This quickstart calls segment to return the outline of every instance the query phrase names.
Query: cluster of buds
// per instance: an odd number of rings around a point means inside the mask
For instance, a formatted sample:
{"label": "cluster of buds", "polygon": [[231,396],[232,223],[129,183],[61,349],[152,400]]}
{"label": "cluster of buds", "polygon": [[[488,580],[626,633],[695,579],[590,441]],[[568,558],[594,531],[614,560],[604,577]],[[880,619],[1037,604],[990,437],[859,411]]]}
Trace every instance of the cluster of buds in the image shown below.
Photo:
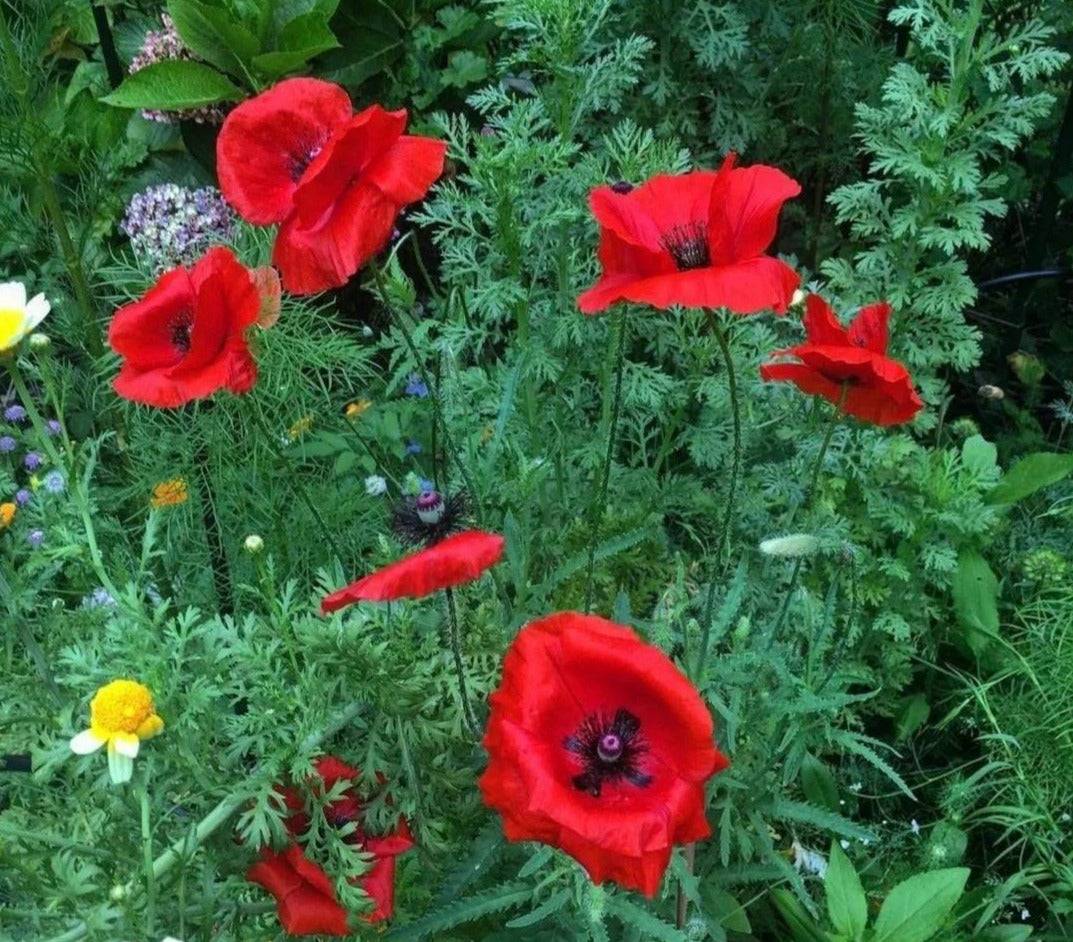
{"label": "cluster of buds", "polygon": [[234,235],[235,215],[214,187],[190,188],[169,183],[152,186],[134,195],[130,201],[120,228],[129,238],[136,255],[156,272],[182,264],[191,264],[211,245],[230,242]]}
{"label": "cluster of buds", "polygon": [[[171,17],[166,13],[162,13],[161,18],[164,29],[147,32],[139,51],[132,60],[128,71],[132,74],[150,65],[169,60],[188,60],[196,58],[182,41]],[[198,123],[221,124],[224,118],[224,110],[219,106],[212,105],[195,108],[170,111],[145,109],[140,113],[148,120],[164,123],[175,123],[181,120],[191,120]]]}

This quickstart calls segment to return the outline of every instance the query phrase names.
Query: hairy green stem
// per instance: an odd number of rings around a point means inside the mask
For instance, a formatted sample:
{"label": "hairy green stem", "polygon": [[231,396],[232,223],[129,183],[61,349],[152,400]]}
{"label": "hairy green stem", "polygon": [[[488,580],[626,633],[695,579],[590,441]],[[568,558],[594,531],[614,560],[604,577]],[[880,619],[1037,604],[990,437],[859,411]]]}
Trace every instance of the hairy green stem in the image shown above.
{"label": "hairy green stem", "polygon": [[733,447],[730,480],[726,495],[725,509],[716,545],[715,560],[709,575],[709,582],[701,628],[701,636],[696,663],[696,672],[699,674],[707,660],[713,615],[716,582],[722,563],[736,506],[737,493],[742,454],[740,406],[733,358],[728,339],[714,311],[705,309],[712,332],[719,346],[725,368],[730,401],[733,432]]}
{"label": "hairy green stem", "polygon": [[452,652],[464,718],[467,725],[475,738],[480,738],[480,726],[473,709],[469,695],[462,652],[462,644],[460,626],[453,590],[449,587],[444,590],[446,602],[449,632],[449,641]]}
{"label": "hairy green stem", "polygon": [[145,881],[145,925],[146,937],[150,939],[154,937],[156,882],[153,870],[152,835],[150,814],[148,772],[146,772],[139,795],[141,835]]}
{"label": "hairy green stem", "polygon": [[591,613],[594,589],[593,585],[596,553],[600,538],[600,532],[605,513],[607,493],[617,434],[617,429],[621,408],[622,379],[624,371],[627,328],[627,317],[620,311],[614,315],[617,333],[611,410],[607,433],[607,445],[596,498],[590,509],[590,521],[591,535],[588,553],[584,610]]}

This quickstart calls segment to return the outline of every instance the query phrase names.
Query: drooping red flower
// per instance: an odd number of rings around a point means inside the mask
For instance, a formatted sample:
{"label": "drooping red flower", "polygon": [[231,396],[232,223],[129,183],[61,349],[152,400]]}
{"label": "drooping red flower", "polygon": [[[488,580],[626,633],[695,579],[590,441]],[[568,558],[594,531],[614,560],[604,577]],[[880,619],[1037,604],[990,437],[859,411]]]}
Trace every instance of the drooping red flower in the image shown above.
{"label": "drooping red flower", "polygon": [[327,614],[359,601],[388,601],[406,597],[421,598],[443,589],[474,580],[501,559],[504,548],[503,536],[476,530],[467,530],[448,537],[382,568],[325,597],[321,604],[322,613]]}
{"label": "drooping red flower", "polygon": [[599,281],[577,299],[582,312],[593,315],[622,300],[666,308],[672,306],[726,308],[743,315],[769,308],[784,313],[800,280],[787,264],[765,253],[774,238],[782,203],[800,193],[800,185],[781,171],[765,164],[738,168],[731,153],[717,172],[700,171],[679,175],[658,175],[635,189],[621,184],[593,189],[589,204],[601,227],[598,254],[604,270]]}
{"label": "drooping red flower", "polygon": [[500,686],[491,696],[491,714],[484,743],[491,760],[479,783],[486,804],[500,812],[508,840],[537,840],[559,848],[577,859],[596,883],[609,880],[653,896],[668,864],[672,848],[710,835],[705,813],[704,781],[729,764],[713,743],[712,717],[693,685],[662,652],[641,640],[632,630],[602,618],[566,612],[534,621],[520,631],[506,656]]}
{"label": "drooping red flower", "polygon": [[[340,936],[348,934],[348,913],[340,904],[332,881],[321,867],[309,860],[299,842],[310,825],[302,797],[297,788],[281,788],[287,808],[292,812],[285,823],[294,840],[282,853],[262,847],[259,860],[247,871],[247,879],[262,886],[276,898],[278,916],[285,930],[292,935],[326,934]],[[350,789],[325,809],[328,822],[340,827],[351,822],[359,822],[357,829],[346,839],[375,857],[370,870],[356,881],[373,901],[374,909],[363,917],[367,922],[374,923],[389,919],[393,915],[395,858],[413,846],[413,839],[406,820],[401,818],[392,832],[382,836],[370,836],[361,828],[362,804],[355,790]],[[341,780],[357,780],[360,771],[331,756],[319,759],[316,766],[325,793]]]}
{"label": "drooping red flower", "polygon": [[761,367],[761,378],[770,381],[791,381],[807,394],[822,396],[849,414],[868,422],[884,426],[910,421],[923,406],[905,366],[887,356],[890,304],[882,302],[863,307],[847,329],[842,326],[830,305],[818,295],[812,294],[807,299],[804,320],[807,342],[774,354],[796,358],[799,362],[768,363]]}
{"label": "drooping red flower", "polygon": [[309,294],[342,285],[388,242],[402,207],[422,198],[442,172],[446,145],[434,139],[404,134],[407,111],[387,111],[375,104],[355,115],[347,91],[332,83],[309,78],[287,79],[235,108],[226,118],[217,141],[217,165],[221,191],[245,220],[260,225],[280,223],[272,263],[280,270],[285,290],[297,294]]}
{"label": "drooping red flower", "polygon": [[250,273],[227,248],[219,247],[209,250],[190,270],[180,266],[165,273],[140,299],[117,309],[109,330],[109,343],[124,360],[113,386],[118,394],[126,399],[164,408],[176,407],[225,389],[238,394],[247,392],[256,382],[257,370],[247,344],[246,330],[256,322],[262,301]]}

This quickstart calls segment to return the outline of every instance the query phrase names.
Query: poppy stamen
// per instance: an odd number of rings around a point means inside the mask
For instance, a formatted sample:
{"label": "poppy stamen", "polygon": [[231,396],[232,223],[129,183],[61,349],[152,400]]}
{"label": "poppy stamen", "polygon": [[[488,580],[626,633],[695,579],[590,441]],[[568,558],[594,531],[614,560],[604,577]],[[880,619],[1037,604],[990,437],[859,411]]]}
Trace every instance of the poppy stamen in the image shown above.
{"label": "poppy stamen", "polygon": [[188,312],[183,312],[170,326],[170,343],[184,356],[189,352],[191,344],[192,318]]}
{"label": "poppy stamen", "polygon": [[300,148],[297,153],[290,154],[290,163],[289,174],[293,182],[298,183],[309,166],[316,158],[323,148],[325,141],[323,137],[313,142],[308,142]]}
{"label": "poppy stamen", "polygon": [[600,714],[592,714],[585,718],[575,733],[563,739],[563,747],[581,758],[584,770],[572,778],[572,783],[576,789],[587,792],[594,797],[600,796],[604,782],[623,780],[642,789],[651,783],[652,777],[641,770],[639,758],[649,750],[640,734],[641,722],[636,716],[624,708],[618,708],[611,720]]}
{"label": "poppy stamen", "polygon": [[711,265],[706,224],[699,221],[678,225],[662,235],[661,245],[672,257],[678,269],[683,271],[707,267]]}

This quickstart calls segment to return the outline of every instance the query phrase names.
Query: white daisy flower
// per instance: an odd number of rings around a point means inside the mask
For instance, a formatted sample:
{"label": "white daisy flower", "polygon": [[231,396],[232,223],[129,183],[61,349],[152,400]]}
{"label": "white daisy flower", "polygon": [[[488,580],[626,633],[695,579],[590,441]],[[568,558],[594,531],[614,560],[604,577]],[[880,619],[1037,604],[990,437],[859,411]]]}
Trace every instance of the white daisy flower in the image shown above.
{"label": "white daisy flower", "polygon": [[20,341],[35,330],[48,314],[50,310],[50,305],[43,292],[28,300],[25,287],[21,282],[0,283],[0,353],[13,349]]}

